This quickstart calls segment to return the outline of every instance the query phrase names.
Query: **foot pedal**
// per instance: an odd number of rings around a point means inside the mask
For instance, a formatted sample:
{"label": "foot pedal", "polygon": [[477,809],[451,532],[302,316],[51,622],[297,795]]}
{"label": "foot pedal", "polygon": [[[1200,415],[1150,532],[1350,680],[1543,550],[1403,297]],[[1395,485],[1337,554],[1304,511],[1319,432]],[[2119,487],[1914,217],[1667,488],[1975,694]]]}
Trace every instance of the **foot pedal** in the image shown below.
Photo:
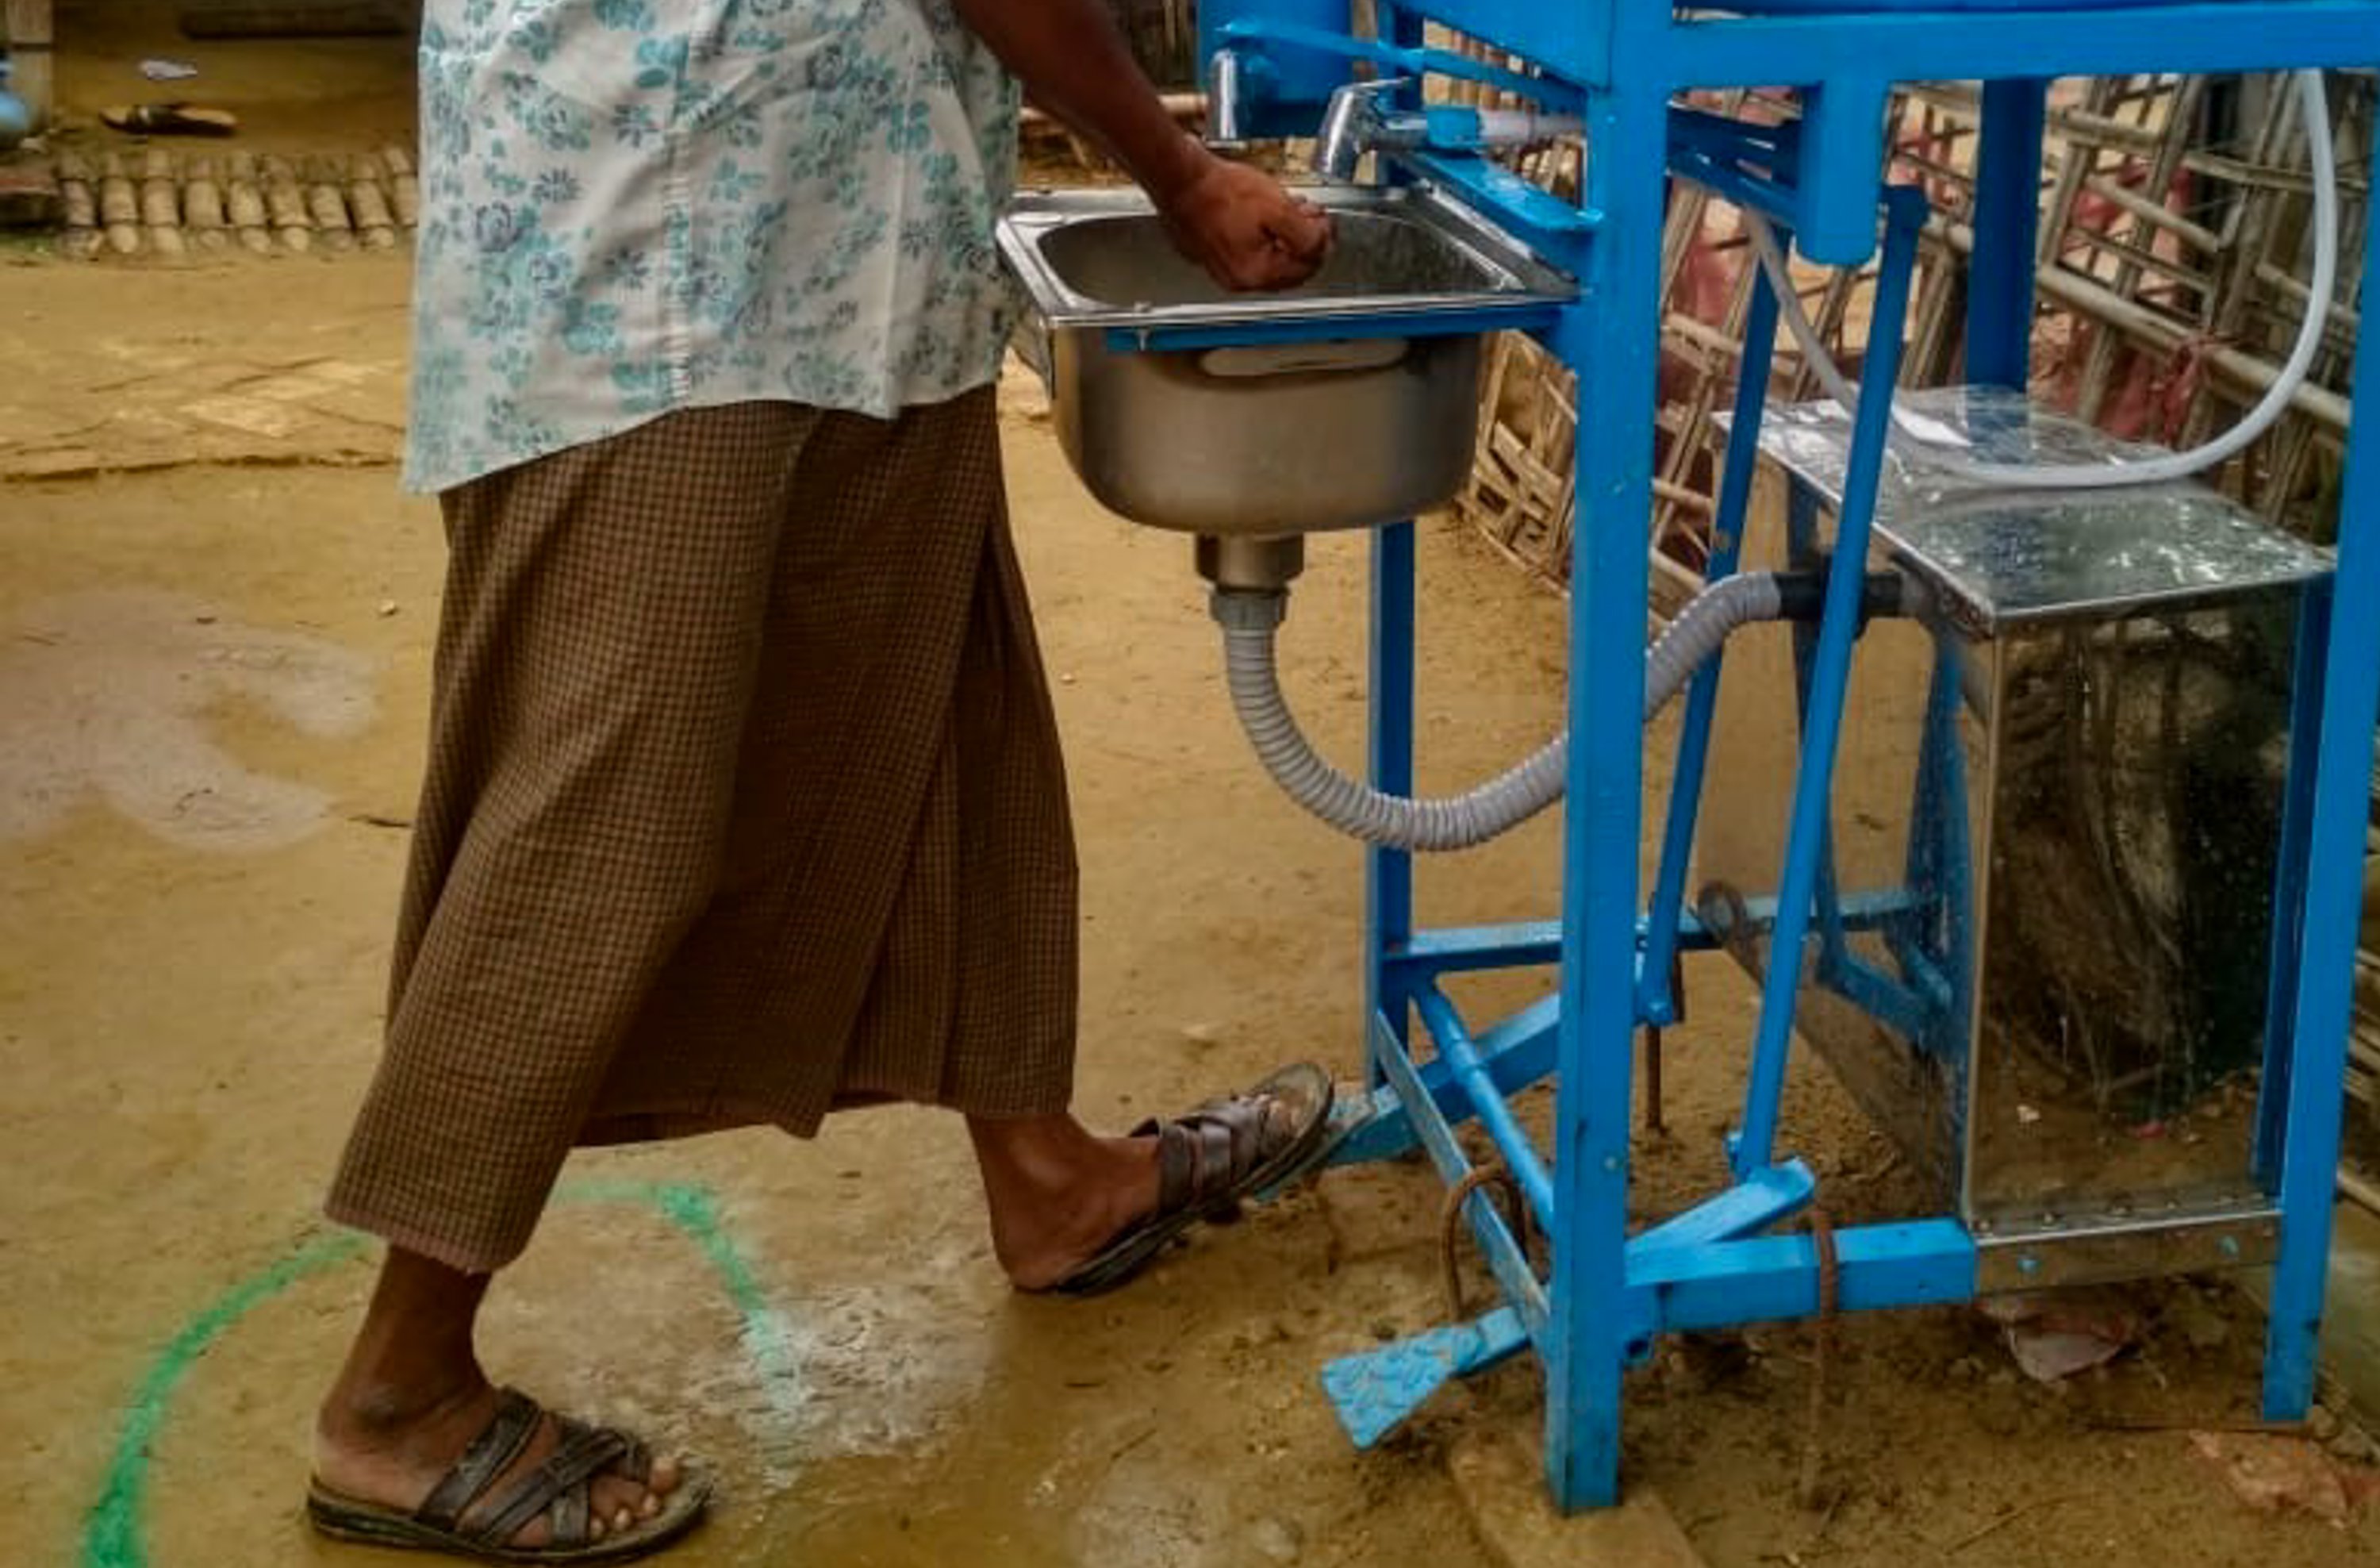
{"label": "foot pedal", "polygon": [[1524,1350],[1530,1342],[1517,1310],[1504,1307],[1471,1321],[1441,1326],[1376,1349],[1338,1359],[1326,1366],[1320,1378],[1343,1426],[1358,1450],[1371,1448],[1408,1418],[1448,1381],[1484,1370]]}

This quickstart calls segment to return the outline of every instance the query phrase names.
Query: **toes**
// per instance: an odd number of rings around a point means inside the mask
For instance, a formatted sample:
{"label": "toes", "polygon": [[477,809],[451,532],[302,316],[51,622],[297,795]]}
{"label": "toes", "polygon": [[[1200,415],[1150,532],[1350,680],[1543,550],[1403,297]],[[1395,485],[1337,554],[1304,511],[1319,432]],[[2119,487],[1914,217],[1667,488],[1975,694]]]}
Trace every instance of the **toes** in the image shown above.
{"label": "toes", "polygon": [[650,1467],[644,1484],[649,1492],[656,1498],[663,1497],[677,1488],[683,1481],[682,1466],[675,1455],[664,1455],[654,1458]]}
{"label": "toes", "polygon": [[593,1541],[599,1541],[604,1538],[609,1532],[606,1521],[601,1516],[594,1516],[589,1519],[588,1527],[589,1538]]}
{"label": "toes", "polygon": [[649,1520],[658,1516],[662,1505],[662,1500],[660,1494],[648,1490],[645,1494],[638,1507],[638,1513],[640,1519]]}

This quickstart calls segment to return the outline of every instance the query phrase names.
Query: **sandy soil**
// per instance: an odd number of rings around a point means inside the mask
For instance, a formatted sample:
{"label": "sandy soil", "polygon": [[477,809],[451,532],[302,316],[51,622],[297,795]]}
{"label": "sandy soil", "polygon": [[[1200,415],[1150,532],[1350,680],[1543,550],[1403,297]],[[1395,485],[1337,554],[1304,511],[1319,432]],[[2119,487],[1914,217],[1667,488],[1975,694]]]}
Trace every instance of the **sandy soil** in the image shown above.
{"label": "sandy soil", "polygon": [[[395,491],[406,271],[392,258],[176,269],[31,263],[1,273],[0,501],[0,1133],[14,1179],[0,1187],[0,1426],[14,1562],[129,1565],[378,1562],[310,1540],[297,1519],[310,1407],[358,1307],[369,1258],[318,1224],[314,1206],[375,1051],[386,944],[416,777],[442,555],[433,509]],[[487,1353],[501,1377],[696,1447],[725,1477],[718,1517],[673,1560],[691,1564],[1484,1563],[1442,1461],[1466,1437],[1541,1423],[1539,1380],[1524,1363],[1448,1393],[1379,1453],[1352,1453],[1314,1380],[1328,1357],[1441,1320],[1435,1181],[1411,1165],[1347,1171],[1184,1250],[1127,1293],[1092,1305],[1015,1298],[992,1267],[963,1135],[947,1118],[890,1110],[843,1120],[812,1146],[759,1132],[588,1156],[490,1314]],[[2252,1416],[2258,1327],[2228,1292],[2183,1284],[2136,1295],[2144,1340],[2114,1366],[2051,1389],[2021,1380],[1989,1321],[1963,1308],[1840,1323],[1819,1513],[1794,1501],[1814,1360],[1803,1327],[1667,1351],[1631,1383],[1628,1484],[1658,1490],[1711,1563],[2302,1565],[2380,1560],[2380,1527],[2252,1513],[2190,1450],[2187,1429]],[[1013,497],[1068,737],[1087,877],[1084,1113],[1115,1126],[1311,1054],[1345,1073],[1356,1063],[1358,857],[1279,801],[1232,727],[1186,541],[1128,527],[1085,500],[1020,385],[1008,415]],[[1559,720],[1563,610],[1448,524],[1425,532],[1425,785],[1466,783],[1538,742]],[[1716,959],[1691,966],[1692,1022],[1670,1036],[1668,1137],[1643,1141],[1637,1208],[1657,1217],[1709,1190],[1739,1082],[1748,1015],[1734,971]],[[1287,636],[1291,689],[1334,755],[1361,754],[1362,541],[1318,541]],[[1820,1168],[1838,1220],[1897,1211],[1910,1179],[1820,1074],[1799,1073],[1786,1137]],[[1521,918],[1551,909],[1557,845],[1542,823],[1425,878],[1427,918]],[[1511,978],[1464,988],[1482,1012],[1534,994]]]}

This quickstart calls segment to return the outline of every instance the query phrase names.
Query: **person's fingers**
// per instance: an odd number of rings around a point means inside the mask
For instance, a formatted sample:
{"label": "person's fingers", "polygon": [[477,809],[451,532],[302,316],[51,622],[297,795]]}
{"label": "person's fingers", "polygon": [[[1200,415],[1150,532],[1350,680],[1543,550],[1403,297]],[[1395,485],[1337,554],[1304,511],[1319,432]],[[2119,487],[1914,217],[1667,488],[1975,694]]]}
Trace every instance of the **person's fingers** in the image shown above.
{"label": "person's fingers", "polygon": [[1261,278],[1257,286],[1269,290],[1286,289],[1303,283],[1312,276],[1316,269],[1311,261],[1278,248],[1269,248],[1262,253],[1257,269]]}
{"label": "person's fingers", "polygon": [[1329,216],[1306,202],[1292,201],[1282,204],[1269,225],[1297,255],[1309,258],[1318,258],[1326,252],[1332,230]]}

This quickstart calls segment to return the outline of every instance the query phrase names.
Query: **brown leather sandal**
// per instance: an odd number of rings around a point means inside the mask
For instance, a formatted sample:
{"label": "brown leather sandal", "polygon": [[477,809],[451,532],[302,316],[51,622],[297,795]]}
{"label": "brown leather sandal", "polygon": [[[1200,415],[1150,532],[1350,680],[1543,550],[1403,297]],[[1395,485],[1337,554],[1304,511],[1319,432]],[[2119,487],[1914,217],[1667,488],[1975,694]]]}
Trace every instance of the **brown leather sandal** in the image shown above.
{"label": "brown leather sandal", "polygon": [[[314,1528],[329,1538],[382,1546],[433,1551],[477,1561],[513,1563],[616,1562],[654,1551],[683,1535],[700,1517],[709,1495],[708,1480],[690,1471],[654,1516],[595,1539],[589,1501],[593,1480],[606,1473],[649,1476],[651,1457],[642,1443],[622,1432],[557,1416],[560,1440],[554,1452],[466,1524],[464,1516],[533,1440],[546,1413],[528,1396],[508,1388],[502,1391],[496,1414],[417,1509],[408,1512],[343,1496],[315,1481],[309,1489],[307,1511]],[[511,1546],[511,1538],[541,1514],[549,1520],[551,1538],[543,1547]]]}
{"label": "brown leather sandal", "polygon": [[100,113],[103,124],[127,134],[143,136],[169,135],[226,137],[236,134],[238,121],[229,111],[182,103],[157,103],[106,106]]}
{"label": "brown leather sandal", "polygon": [[1132,1130],[1132,1136],[1158,1136],[1160,1188],[1157,1209],[1113,1237],[1100,1252],[1047,1290],[1059,1294],[1086,1296],[1114,1289],[1138,1274],[1166,1246],[1198,1222],[1232,1217],[1243,1200],[1289,1181],[1325,1149],[1334,1095],[1331,1077],[1311,1063],[1283,1068],[1241,1095],[1210,1101],[1174,1120],[1148,1120]]}

